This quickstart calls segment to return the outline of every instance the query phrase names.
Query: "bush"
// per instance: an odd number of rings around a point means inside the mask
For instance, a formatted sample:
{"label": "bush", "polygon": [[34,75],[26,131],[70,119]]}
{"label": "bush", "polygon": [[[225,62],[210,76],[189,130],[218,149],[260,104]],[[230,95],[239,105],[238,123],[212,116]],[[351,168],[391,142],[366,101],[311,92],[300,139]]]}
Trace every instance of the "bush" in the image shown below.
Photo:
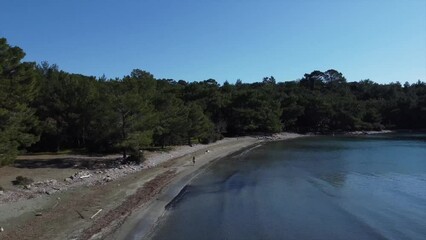
{"label": "bush", "polygon": [[18,152],[10,150],[11,149],[15,148],[15,146],[8,145],[6,146],[2,146],[3,142],[0,141],[0,167],[1,167],[13,164],[15,160],[17,153]]}
{"label": "bush", "polygon": [[4,191],[4,189],[1,185],[0,187],[0,191]]}
{"label": "bush", "polygon": [[140,151],[132,151],[129,156],[125,159],[123,159],[122,163],[125,164],[141,164],[145,159],[145,158],[144,154]]}
{"label": "bush", "polygon": [[11,182],[15,185],[28,185],[34,182],[33,179],[21,176],[17,176],[15,180]]}

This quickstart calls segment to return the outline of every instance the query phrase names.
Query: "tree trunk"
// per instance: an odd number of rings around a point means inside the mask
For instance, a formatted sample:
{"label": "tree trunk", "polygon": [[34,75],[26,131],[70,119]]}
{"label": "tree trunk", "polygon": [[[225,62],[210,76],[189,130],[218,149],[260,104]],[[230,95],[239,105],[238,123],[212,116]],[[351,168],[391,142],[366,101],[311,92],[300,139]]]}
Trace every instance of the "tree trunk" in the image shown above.
{"label": "tree trunk", "polygon": [[191,148],[192,147],[191,138],[188,134],[187,142],[188,140],[188,144]]}
{"label": "tree trunk", "polygon": [[123,159],[126,159],[127,158],[127,154],[126,149],[123,149],[122,154],[123,152]]}
{"label": "tree trunk", "polygon": [[161,148],[164,149],[165,147],[165,140],[163,136],[161,139]]}

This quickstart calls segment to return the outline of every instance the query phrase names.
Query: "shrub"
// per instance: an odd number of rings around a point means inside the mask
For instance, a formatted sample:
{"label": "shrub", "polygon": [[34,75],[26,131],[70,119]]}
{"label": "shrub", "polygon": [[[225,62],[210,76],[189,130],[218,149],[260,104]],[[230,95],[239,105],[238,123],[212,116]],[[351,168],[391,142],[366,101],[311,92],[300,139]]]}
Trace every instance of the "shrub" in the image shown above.
{"label": "shrub", "polygon": [[15,180],[11,182],[15,185],[28,185],[34,182],[33,179],[21,176],[17,176]]}
{"label": "shrub", "polygon": [[125,159],[123,159],[122,164],[141,164],[145,159],[145,158],[144,154],[140,151],[131,151],[129,156]]}
{"label": "shrub", "polygon": [[0,191],[4,191],[4,189],[1,185],[0,187]]}

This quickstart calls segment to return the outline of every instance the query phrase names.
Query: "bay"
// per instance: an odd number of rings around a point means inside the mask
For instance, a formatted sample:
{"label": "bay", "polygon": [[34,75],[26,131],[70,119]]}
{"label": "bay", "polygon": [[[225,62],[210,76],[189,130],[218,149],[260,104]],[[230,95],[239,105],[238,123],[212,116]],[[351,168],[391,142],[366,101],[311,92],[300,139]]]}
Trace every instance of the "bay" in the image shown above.
{"label": "bay", "polygon": [[167,212],[149,238],[154,239],[245,239],[411,239],[426,239],[426,134],[400,133],[382,135],[326,137],[311,137],[287,141],[267,143],[261,146],[218,161],[193,180],[169,205]]}

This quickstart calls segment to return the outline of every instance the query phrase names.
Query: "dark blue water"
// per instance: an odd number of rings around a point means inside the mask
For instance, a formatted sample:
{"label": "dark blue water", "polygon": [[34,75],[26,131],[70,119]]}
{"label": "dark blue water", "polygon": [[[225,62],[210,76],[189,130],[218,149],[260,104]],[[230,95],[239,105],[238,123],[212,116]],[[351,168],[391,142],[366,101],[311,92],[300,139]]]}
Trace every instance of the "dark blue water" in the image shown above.
{"label": "dark blue water", "polygon": [[426,134],[389,134],[383,135],[356,137],[316,137],[269,143],[244,153],[218,161],[197,178],[193,180],[170,206],[167,214],[150,237],[154,239],[181,239],[185,240],[214,239],[346,239],[366,240],[373,239],[426,239]]}

